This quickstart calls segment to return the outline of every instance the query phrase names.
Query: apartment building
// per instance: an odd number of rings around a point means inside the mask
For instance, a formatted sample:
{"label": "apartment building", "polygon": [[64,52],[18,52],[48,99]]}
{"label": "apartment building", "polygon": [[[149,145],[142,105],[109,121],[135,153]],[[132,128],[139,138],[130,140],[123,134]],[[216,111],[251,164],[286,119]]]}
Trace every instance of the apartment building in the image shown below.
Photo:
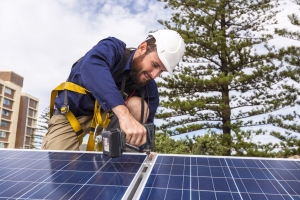
{"label": "apartment building", "polygon": [[10,71],[0,71],[0,109],[1,113],[0,118],[0,148],[22,148],[26,149],[30,148],[32,141],[32,135],[35,134],[37,122],[38,107],[39,99],[33,96],[22,92],[23,82],[24,78],[14,72]]}

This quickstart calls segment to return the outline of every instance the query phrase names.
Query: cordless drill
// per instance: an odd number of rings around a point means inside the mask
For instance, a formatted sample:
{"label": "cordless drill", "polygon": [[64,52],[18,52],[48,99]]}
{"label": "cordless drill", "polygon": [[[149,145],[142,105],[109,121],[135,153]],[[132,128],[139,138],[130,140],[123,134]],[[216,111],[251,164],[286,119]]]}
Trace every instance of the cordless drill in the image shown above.
{"label": "cordless drill", "polygon": [[118,128],[114,128],[104,129],[102,133],[102,137],[103,153],[104,154],[110,157],[117,157],[121,156],[124,151],[128,151],[128,150],[132,152],[146,152],[148,156],[153,149],[154,147],[155,128],[154,124],[150,123],[148,124],[142,124],[146,129],[146,143],[139,147],[126,143],[126,135],[122,130]]}

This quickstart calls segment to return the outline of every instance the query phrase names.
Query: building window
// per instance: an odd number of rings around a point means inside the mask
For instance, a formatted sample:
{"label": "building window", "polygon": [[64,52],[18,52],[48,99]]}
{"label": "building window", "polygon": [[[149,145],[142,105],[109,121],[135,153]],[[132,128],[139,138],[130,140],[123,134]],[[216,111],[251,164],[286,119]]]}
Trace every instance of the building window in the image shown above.
{"label": "building window", "polygon": [[5,98],[4,97],[4,101],[3,104],[6,105],[10,106],[11,105],[11,101]]}
{"label": "building window", "polygon": [[9,116],[10,111],[3,109],[2,110],[2,115],[7,116]]}
{"label": "building window", "polygon": [[30,99],[29,106],[33,108],[36,108],[37,106],[37,101],[36,101],[32,99]]}
{"label": "building window", "polygon": [[28,116],[32,117],[33,119],[35,116],[35,112],[36,114],[35,110],[33,110],[29,108],[28,111]]}
{"label": "building window", "polygon": [[0,137],[2,138],[6,138],[6,132],[2,131],[0,131]]}
{"label": "building window", "polygon": [[27,128],[27,135],[32,135],[34,133],[34,129],[32,128]]}
{"label": "building window", "polygon": [[28,118],[27,121],[27,126],[32,126],[32,120]]}
{"label": "building window", "polygon": [[0,142],[0,148],[5,148],[5,146],[3,142]]}
{"label": "building window", "polygon": [[12,94],[12,90],[9,88],[5,87],[5,93],[11,95]]}
{"label": "building window", "polygon": [[9,122],[2,120],[1,121],[1,126],[7,127],[8,125],[9,127]]}

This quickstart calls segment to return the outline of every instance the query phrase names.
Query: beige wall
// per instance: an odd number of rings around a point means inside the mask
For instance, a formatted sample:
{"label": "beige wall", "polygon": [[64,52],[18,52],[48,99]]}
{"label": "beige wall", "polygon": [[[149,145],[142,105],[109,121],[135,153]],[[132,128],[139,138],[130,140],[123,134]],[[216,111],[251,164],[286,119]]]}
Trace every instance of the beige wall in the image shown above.
{"label": "beige wall", "polygon": [[[0,126],[0,131],[6,132],[6,138],[0,137],[0,148],[4,146],[4,148],[29,148],[31,138],[28,129],[32,129],[35,130],[38,117],[38,109],[39,99],[31,95],[24,93],[22,93],[23,77],[13,72],[6,72],[0,71],[0,122],[3,120],[9,123],[9,126]],[[10,100],[12,104],[9,106],[4,104],[4,99]],[[5,88],[11,88],[12,94],[5,93]],[[8,116],[3,114],[3,109],[5,114],[9,113]],[[35,105],[31,102],[36,102],[36,105]]]}
{"label": "beige wall", "polygon": [[[21,92],[22,88],[19,86],[11,82],[5,81],[4,81],[0,79],[0,83],[2,86],[2,92],[0,95],[1,100],[0,104],[1,110],[1,114],[0,119],[9,122],[9,127],[6,127],[0,126],[0,131],[4,131],[7,132],[7,138],[6,138],[4,143],[5,143],[6,148],[14,148],[15,146],[16,135],[18,119],[20,102]],[[7,119],[6,117],[2,115],[2,109],[10,111],[10,119]],[[12,90],[13,92],[13,97],[8,95],[4,92],[6,87]],[[4,105],[4,99],[8,99],[12,102],[12,106],[11,107],[7,106]],[[0,138],[0,142],[2,142],[3,138]]]}
{"label": "beige wall", "polygon": [[31,95],[22,92],[21,97],[20,108],[17,132],[18,137],[16,141],[16,145],[15,147],[17,148],[22,146],[22,148],[30,148],[32,138],[31,137],[36,131],[38,115],[37,116],[38,113],[39,99]]}

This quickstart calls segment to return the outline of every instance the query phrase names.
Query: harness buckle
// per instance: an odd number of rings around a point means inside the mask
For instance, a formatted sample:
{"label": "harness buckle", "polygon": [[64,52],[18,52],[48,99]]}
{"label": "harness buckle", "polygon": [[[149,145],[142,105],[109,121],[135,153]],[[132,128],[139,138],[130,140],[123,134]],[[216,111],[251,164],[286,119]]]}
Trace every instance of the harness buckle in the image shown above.
{"label": "harness buckle", "polygon": [[129,95],[127,93],[123,92],[122,95],[122,96],[124,100],[125,101],[126,101]]}
{"label": "harness buckle", "polygon": [[97,135],[95,139],[95,151],[102,151],[102,136],[101,135]]}
{"label": "harness buckle", "polygon": [[69,105],[63,105],[60,110],[61,112],[61,114],[66,114],[69,110]]}
{"label": "harness buckle", "polygon": [[102,151],[102,136],[100,133],[98,136],[98,128],[99,128],[98,124],[97,124],[94,131],[94,134],[93,138],[94,136],[95,147],[95,151]]}

